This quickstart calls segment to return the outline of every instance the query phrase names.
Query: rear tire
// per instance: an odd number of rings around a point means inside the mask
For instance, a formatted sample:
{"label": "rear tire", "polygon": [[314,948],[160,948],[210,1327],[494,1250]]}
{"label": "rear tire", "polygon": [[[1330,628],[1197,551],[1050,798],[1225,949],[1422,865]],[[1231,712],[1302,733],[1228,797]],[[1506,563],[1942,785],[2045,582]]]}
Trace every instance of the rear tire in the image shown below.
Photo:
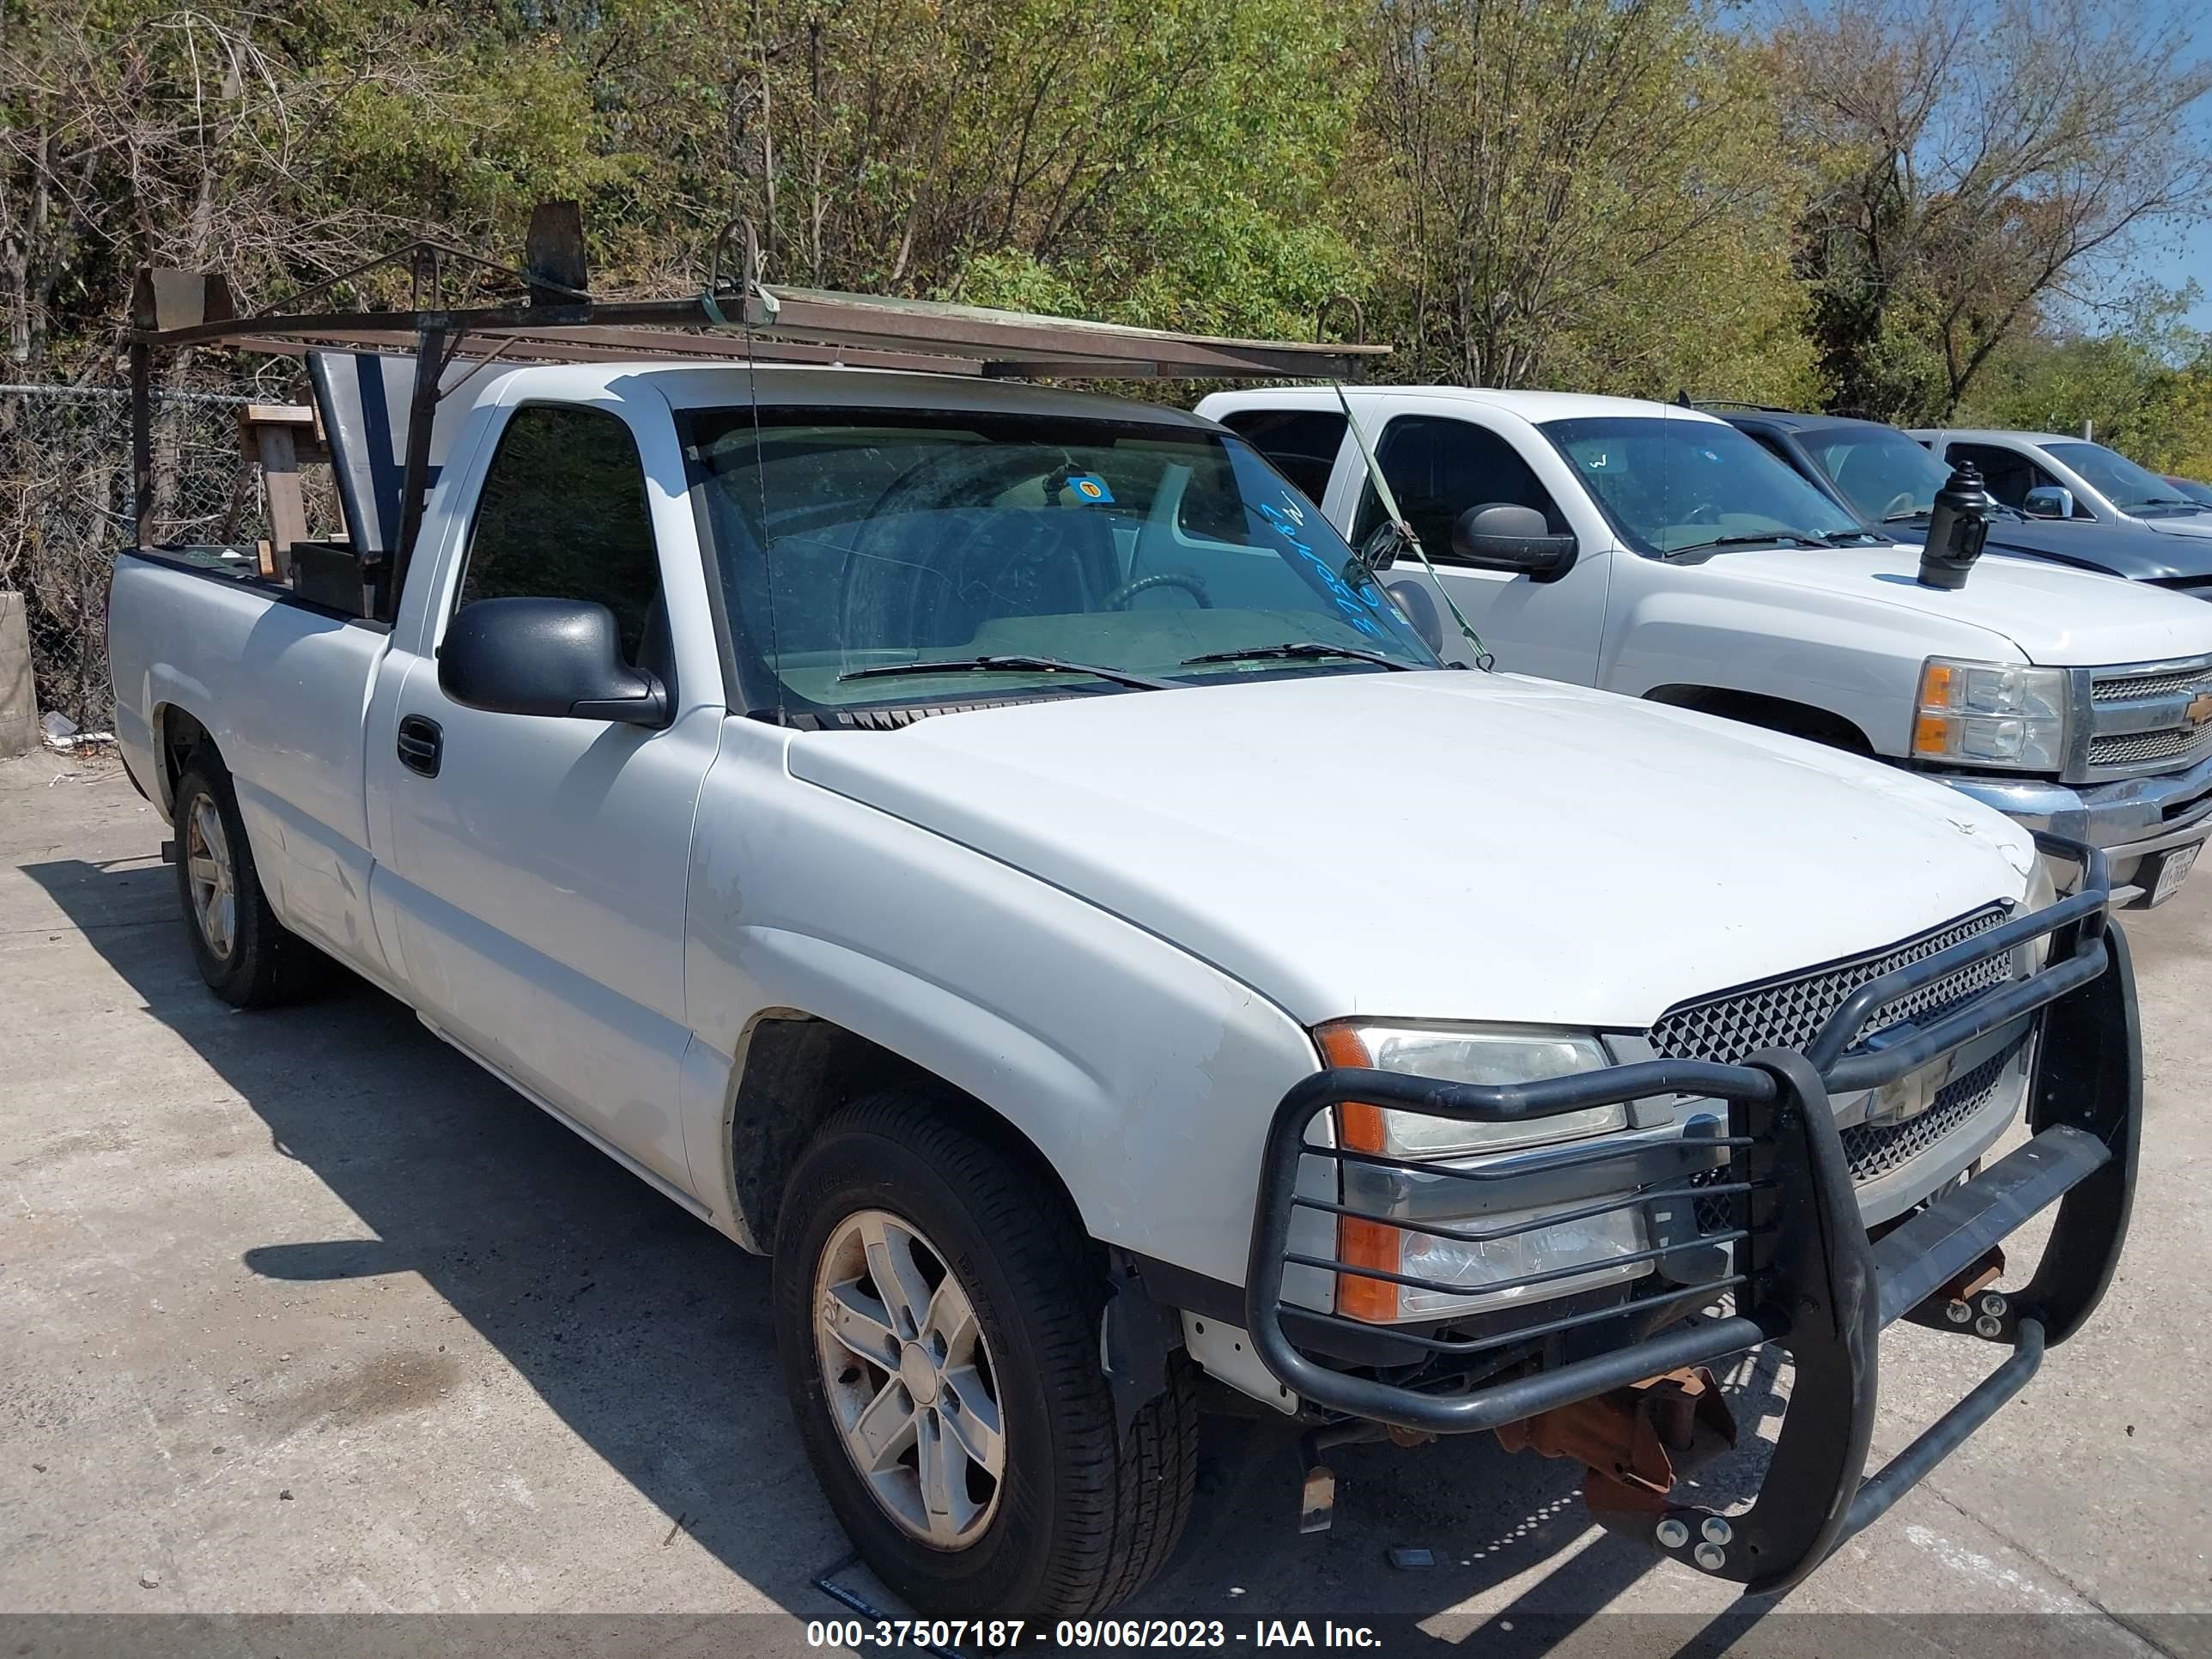
{"label": "rear tire", "polygon": [[219,758],[203,748],[188,757],[175,786],[172,818],[176,833],[179,893],[200,973],[210,988],[222,1000],[240,1007],[273,1006],[295,1000],[323,984],[329,960],[278,922],[258,880],[230,777]]}
{"label": "rear tire", "polygon": [[[1130,1595],[1164,1565],[1187,1521],[1197,1463],[1195,1388],[1182,1355],[1171,1355],[1168,1388],[1119,1433],[1110,1389],[1100,1369],[1100,1320],[1108,1287],[1097,1249],[1058,1194],[992,1142],[956,1121],[974,1106],[947,1091],[902,1088],[857,1101],[826,1124],[794,1170],[781,1206],[773,1268],[778,1349],[802,1441],[833,1509],[869,1568],[916,1609],[936,1617],[1043,1619],[1093,1614]],[[966,1479],[942,1515],[925,1515],[924,1455],[961,1436],[999,1452],[995,1475],[979,1459],[953,1460]],[[942,1309],[973,1311],[973,1334],[956,1340],[942,1385],[928,1371]],[[872,1270],[886,1260],[914,1291],[880,1293]],[[883,1448],[866,1474],[854,1446]],[[881,1435],[860,1419],[909,1425]]]}

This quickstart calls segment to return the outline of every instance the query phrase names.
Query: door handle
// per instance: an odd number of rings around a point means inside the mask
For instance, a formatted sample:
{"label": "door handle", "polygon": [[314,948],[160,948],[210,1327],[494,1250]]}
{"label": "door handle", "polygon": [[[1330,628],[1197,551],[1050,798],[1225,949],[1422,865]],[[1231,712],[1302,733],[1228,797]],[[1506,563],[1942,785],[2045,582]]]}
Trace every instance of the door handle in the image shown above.
{"label": "door handle", "polygon": [[442,753],[442,732],[438,723],[421,715],[402,716],[397,728],[397,750],[401,764],[425,777],[435,777],[439,773]]}

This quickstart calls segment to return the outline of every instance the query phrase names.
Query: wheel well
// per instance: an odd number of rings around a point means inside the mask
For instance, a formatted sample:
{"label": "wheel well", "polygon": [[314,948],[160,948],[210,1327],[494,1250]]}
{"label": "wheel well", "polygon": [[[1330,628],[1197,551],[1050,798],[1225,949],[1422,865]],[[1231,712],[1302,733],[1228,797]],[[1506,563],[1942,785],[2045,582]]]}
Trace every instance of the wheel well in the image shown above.
{"label": "wheel well", "polygon": [[1645,693],[1646,700],[1710,714],[1870,757],[1876,751],[1866,734],[1850,720],[1815,706],[1761,694],[1717,688],[1680,684],[1659,687]]}
{"label": "wheel well", "polygon": [[165,798],[173,802],[176,786],[186,763],[195,751],[204,748],[221,758],[210,733],[194,716],[173,705],[165,705],[158,714],[156,725]]}
{"label": "wheel well", "polygon": [[823,1122],[844,1105],[881,1090],[926,1085],[947,1094],[964,1127],[982,1134],[1038,1178],[1079,1220],[1080,1212],[1058,1172],[1028,1136],[987,1103],[907,1059],[844,1026],[793,1010],[765,1014],[755,1021],[740,1050],[739,1072],[730,1126],[732,1183],[739,1213],[759,1249],[771,1249],[787,1177]]}

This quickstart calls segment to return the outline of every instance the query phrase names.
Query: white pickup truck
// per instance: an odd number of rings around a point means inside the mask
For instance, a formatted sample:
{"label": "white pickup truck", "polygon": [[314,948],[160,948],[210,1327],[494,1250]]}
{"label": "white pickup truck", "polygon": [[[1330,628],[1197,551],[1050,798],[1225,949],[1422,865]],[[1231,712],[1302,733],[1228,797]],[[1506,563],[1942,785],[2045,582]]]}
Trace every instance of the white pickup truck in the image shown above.
{"label": "white pickup truck", "polygon": [[[2104,848],[2120,902],[2148,906],[2177,891],[2212,828],[2212,610],[2198,599],[2036,561],[1985,556],[1955,592],[1918,583],[1920,551],[1867,526],[1725,422],[1698,410],[1633,399],[1444,387],[1364,388],[1347,395],[1385,477],[1447,592],[1504,668],[1711,712],[1887,760],[1948,783],[2030,826]],[[1359,546],[1384,517],[1338,393],[1309,390],[1219,392],[1197,408],[1254,441]],[[1432,645],[1459,661],[1471,657],[1427,573],[1401,559],[1388,580]]]}
{"label": "white pickup truck", "polygon": [[[1477,1430],[1598,1460],[1593,1504],[1689,1568],[1762,1589],[1794,1582],[1984,1420],[2097,1304],[2124,1238],[2141,1109],[2132,978],[2091,851],[2081,893],[2056,896],[2027,833],[1980,804],[1887,766],[1676,708],[1442,664],[1314,510],[1241,439],[1164,408],[954,376],[615,362],[481,369],[453,396],[447,449],[388,622],[317,603],[222,550],[141,548],[118,557],[108,617],[118,739],[131,776],[174,825],[179,894],[207,984],[242,1006],[295,995],[325,954],[415,1007],[426,1025],[707,1224],[775,1261],[774,1316],[797,1427],[835,1510],[881,1578],[927,1612],[966,1620],[1073,1617],[1126,1597],[1164,1562],[1188,1512],[1201,1382],[1260,1400],[1332,1440]],[[1904,1460],[1864,1480],[1882,1327],[1907,1316],[1991,1346],[1996,1372]],[[1674,1486],[1734,1425],[1703,1364],[1770,1341],[1795,1356],[1795,1396],[1754,1506],[1723,1518]],[[2057,1241],[2025,1286],[1996,1289],[1997,1241],[2054,1201]]]}

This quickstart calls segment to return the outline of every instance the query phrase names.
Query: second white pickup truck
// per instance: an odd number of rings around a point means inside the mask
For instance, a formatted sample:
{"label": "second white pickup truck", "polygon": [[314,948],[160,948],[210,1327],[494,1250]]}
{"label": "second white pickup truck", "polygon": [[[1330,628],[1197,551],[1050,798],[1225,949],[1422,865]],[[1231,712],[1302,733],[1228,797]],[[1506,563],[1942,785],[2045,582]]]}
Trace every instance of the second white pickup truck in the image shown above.
{"label": "second white pickup truck", "polygon": [[[1711,712],[1893,762],[1992,805],[2022,823],[2104,848],[2122,902],[2155,904],[2177,891],[2212,829],[2212,608],[2196,599],[2084,571],[1995,556],[1981,559],[1961,589],[1939,590],[1915,580],[1921,552],[1862,522],[1724,421],[1689,408],[1629,399],[1443,387],[1351,388],[1347,400],[1441,582],[1504,668]],[[1359,546],[1384,517],[1338,393],[1325,389],[1219,392],[1197,406],[1260,447]],[[1402,559],[1387,578],[1433,646],[1458,661],[1473,659],[1426,573]]]}
{"label": "second white pickup truck", "polygon": [[[1592,1461],[1592,1507],[1690,1569],[1762,1590],[1794,1583],[1982,1423],[2095,1308],[2124,1239],[2142,1107],[2133,985],[2094,851],[2076,848],[2084,890],[2057,898],[2027,833],[1981,805],[1882,765],[1674,708],[1441,664],[1315,511],[1241,439],[1187,414],[969,376],[623,362],[480,370],[449,404],[452,441],[386,613],[319,605],[222,550],[139,548],[118,559],[108,629],[122,754],[176,832],[179,896],[206,982],[241,1006],[283,1000],[325,952],[413,1006],[428,1026],[710,1226],[774,1257],[774,1316],[797,1437],[863,1557],[897,1593],[994,1646],[1127,1597],[1164,1562],[1190,1505],[1202,1377],[1337,1440],[1478,1430]],[[1990,1347],[1996,1371],[1895,1463],[1864,1478],[1884,1327],[1909,1316]],[[1772,1341],[1795,1357],[1795,1391],[1753,1507],[1723,1516],[1675,1480],[1735,1433],[1705,1363]],[[2055,1240],[2027,1284],[1999,1291],[1998,1241],[2055,1202]]]}

